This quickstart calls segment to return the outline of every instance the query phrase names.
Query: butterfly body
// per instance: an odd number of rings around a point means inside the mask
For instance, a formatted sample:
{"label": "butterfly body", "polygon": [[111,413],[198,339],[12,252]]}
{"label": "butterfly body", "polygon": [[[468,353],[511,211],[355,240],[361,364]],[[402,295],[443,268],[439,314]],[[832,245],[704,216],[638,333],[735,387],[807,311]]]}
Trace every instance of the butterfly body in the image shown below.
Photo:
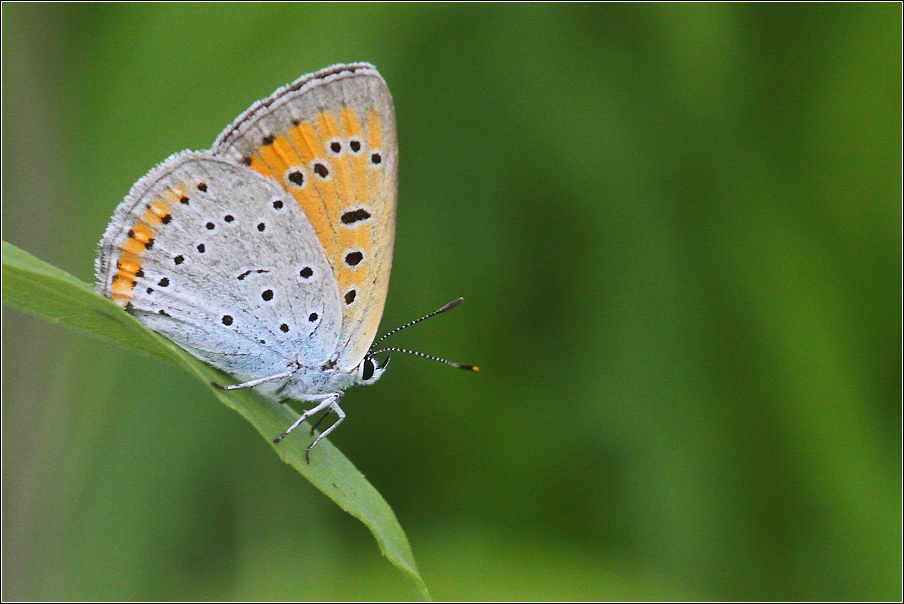
{"label": "butterfly body", "polygon": [[151,329],[162,334],[197,357],[266,395],[318,403],[314,410],[324,410],[345,417],[337,402],[347,387],[373,383],[385,370],[368,353],[383,313],[392,262],[396,210],[397,152],[393,103],[385,83],[373,66],[364,63],[334,66],[303,77],[252,106],[227,128],[209,151],[176,153],[138,181],[118,208],[100,244],[96,268],[98,291],[121,305]]}

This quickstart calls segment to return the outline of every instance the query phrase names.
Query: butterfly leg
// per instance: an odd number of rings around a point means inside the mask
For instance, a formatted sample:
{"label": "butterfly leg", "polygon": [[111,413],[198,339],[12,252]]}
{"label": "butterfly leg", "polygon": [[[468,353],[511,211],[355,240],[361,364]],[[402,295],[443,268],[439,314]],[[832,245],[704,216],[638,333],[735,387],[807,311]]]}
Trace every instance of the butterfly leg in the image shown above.
{"label": "butterfly leg", "polygon": [[311,435],[313,435],[316,430],[319,426],[325,419],[328,416],[332,413],[332,409],[328,408],[311,428]]}
{"label": "butterfly leg", "polygon": [[309,457],[311,449],[318,444],[319,441],[329,435],[345,418],[345,414],[338,403],[340,395],[336,395],[336,398],[330,402],[329,408],[325,416],[332,412],[336,413],[338,419],[318,436],[306,450],[306,459],[309,464]]}
{"label": "butterfly leg", "polygon": [[325,409],[329,408],[334,402],[338,400],[339,394],[331,394],[323,396],[325,397],[314,407],[306,411],[281,435],[272,441],[276,444],[284,438],[298,427],[303,422],[307,419]]}
{"label": "butterfly leg", "polygon": [[245,388],[250,388],[269,381],[291,377],[293,371],[289,371],[273,375],[239,384],[227,386],[223,386],[215,382],[211,382],[211,385],[220,390],[233,390]]}

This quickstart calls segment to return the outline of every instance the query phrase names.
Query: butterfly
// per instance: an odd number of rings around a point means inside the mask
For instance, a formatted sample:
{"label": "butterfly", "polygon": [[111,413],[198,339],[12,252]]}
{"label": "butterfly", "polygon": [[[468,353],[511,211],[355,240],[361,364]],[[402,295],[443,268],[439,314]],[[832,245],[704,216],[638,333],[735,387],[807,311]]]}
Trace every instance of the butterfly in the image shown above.
{"label": "butterfly", "polygon": [[116,302],[152,330],[171,340],[196,357],[242,382],[222,389],[252,388],[269,397],[315,404],[273,442],[279,442],[309,417],[322,413],[311,434],[326,416],[335,414],[337,420],[315,438],[306,454],[346,418],[339,402],[346,388],[374,384],[387,368],[389,357],[380,362],[375,355],[397,349],[474,371],[478,368],[398,348],[373,349],[387,336],[457,305],[461,298],[374,341],[383,313],[391,270],[396,220],[398,153],[393,102],[385,81],[371,64],[336,65],[304,76],[251,106],[220,134],[210,151],[176,153],[140,179],[117,209],[99,245],[96,272],[98,292]]}

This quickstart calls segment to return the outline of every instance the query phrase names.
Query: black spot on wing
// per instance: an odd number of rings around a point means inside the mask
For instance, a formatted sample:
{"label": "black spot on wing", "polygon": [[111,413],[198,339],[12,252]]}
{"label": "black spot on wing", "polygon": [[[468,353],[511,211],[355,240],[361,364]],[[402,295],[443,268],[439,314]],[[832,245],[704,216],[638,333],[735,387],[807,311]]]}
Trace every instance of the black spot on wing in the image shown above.
{"label": "black spot on wing", "polygon": [[368,211],[362,208],[344,212],[341,217],[341,222],[344,224],[349,225],[369,219],[371,215]]}

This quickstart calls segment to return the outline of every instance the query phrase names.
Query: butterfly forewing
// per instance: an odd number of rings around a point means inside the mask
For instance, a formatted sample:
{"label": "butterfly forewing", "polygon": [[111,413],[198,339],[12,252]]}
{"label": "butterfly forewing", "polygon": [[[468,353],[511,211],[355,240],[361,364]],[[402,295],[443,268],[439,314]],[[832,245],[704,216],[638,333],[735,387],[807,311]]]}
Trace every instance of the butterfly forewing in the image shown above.
{"label": "butterfly forewing", "polygon": [[334,353],[342,317],[337,297],[338,286],[326,258],[303,211],[283,188],[243,167],[203,153],[177,153],[138,182],[118,209],[100,245],[97,273],[99,291],[130,310],[149,327],[179,344],[201,359],[241,377],[260,377],[285,371],[287,365],[300,357],[307,365],[318,367]]}
{"label": "butterfly forewing", "polygon": [[382,77],[368,63],[332,67],[302,78],[251,107],[220,135],[211,153],[230,159],[274,181],[289,192],[306,214],[337,280],[337,303],[341,310],[341,328],[334,354],[340,369],[351,370],[363,359],[378,329],[387,293],[394,241],[398,160],[394,112],[391,97]]}

